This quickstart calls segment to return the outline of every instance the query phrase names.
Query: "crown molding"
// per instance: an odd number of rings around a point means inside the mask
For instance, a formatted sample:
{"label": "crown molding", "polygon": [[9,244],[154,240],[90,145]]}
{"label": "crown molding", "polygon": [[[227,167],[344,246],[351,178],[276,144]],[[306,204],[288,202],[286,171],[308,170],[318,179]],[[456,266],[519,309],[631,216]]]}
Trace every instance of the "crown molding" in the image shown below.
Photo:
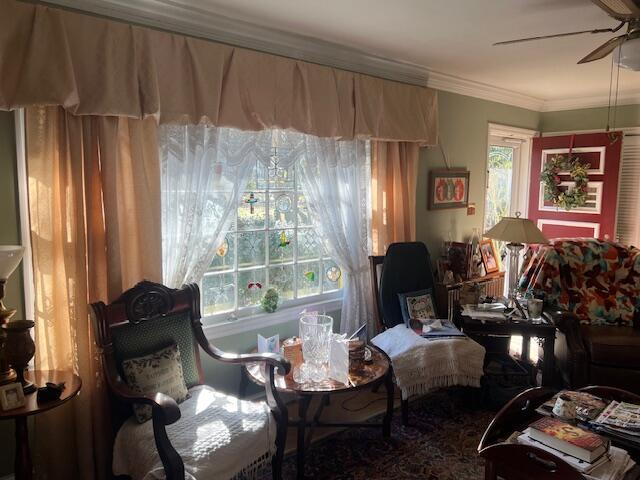
{"label": "crown molding", "polygon": [[[594,96],[556,100],[548,100],[544,102],[540,111],[545,112],[561,111],[592,108],[607,107],[609,103],[609,99],[608,95]],[[618,95],[617,102],[617,106],[640,104],[640,90],[630,92],[623,92]]]}
{"label": "crown molding", "polygon": [[544,104],[544,100],[539,98],[478,82],[435,71],[429,71],[428,86],[436,89],[473,97],[519,107],[535,111],[540,111]]}
{"label": "crown molding", "polygon": [[[419,86],[427,86],[436,89],[541,112],[600,107],[608,105],[608,96],[601,96],[556,100],[547,100],[482,83],[431,70],[424,66],[387,58],[319,39],[262,26],[220,15],[215,12],[172,0],[48,0],[43,3],[98,15],[127,22],[264,52]],[[640,91],[619,95],[618,105],[640,104]]]}

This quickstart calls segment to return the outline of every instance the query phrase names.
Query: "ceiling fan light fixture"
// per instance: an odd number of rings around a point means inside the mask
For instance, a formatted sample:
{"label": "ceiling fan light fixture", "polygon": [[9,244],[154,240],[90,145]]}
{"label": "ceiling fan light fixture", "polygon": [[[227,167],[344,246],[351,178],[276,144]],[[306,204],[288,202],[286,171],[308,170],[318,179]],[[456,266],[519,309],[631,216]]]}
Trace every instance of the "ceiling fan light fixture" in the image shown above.
{"label": "ceiling fan light fixture", "polygon": [[640,37],[626,40],[619,48],[619,52],[614,52],[614,61],[621,67],[636,71],[640,71]]}

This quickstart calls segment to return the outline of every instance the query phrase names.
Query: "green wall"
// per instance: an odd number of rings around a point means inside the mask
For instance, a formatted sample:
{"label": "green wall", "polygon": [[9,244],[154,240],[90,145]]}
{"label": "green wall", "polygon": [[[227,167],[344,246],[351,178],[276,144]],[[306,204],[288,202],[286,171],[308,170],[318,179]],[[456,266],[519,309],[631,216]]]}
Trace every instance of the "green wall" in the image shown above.
{"label": "green wall", "polygon": [[439,91],[438,95],[439,113],[439,134],[451,167],[466,167],[470,172],[469,202],[476,204],[476,214],[468,217],[466,209],[427,210],[428,174],[431,169],[445,168],[444,160],[439,148],[422,149],[418,174],[417,193],[417,224],[416,233],[417,239],[426,243],[434,260],[440,253],[442,241],[449,235],[453,241],[464,241],[471,235],[473,227],[482,228],[483,222],[485,179],[487,156],[488,124],[493,123],[529,129],[538,130],[540,123],[540,113],[533,111],[452,93]]}
{"label": "green wall", "polygon": [[[16,166],[15,133],[13,119],[13,113],[0,111],[0,245],[10,245],[20,244],[19,210],[18,205]],[[10,474],[13,470],[14,443],[13,422],[4,420],[0,425],[0,472],[0,477]],[[21,269],[14,273],[7,284],[4,302],[7,307],[17,308],[18,312],[14,318],[24,318],[22,278]]]}
{"label": "green wall", "polygon": [[[540,130],[543,132],[558,132],[588,130],[605,129],[607,124],[607,107],[596,108],[549,112],[545,112],[541,113]],[[616,128],[623,128],[640,126],[640,105],[626,105],[617,107],[615,114],[616,118],[615,125]],[[613,111],[610,122],[613,129]]]}

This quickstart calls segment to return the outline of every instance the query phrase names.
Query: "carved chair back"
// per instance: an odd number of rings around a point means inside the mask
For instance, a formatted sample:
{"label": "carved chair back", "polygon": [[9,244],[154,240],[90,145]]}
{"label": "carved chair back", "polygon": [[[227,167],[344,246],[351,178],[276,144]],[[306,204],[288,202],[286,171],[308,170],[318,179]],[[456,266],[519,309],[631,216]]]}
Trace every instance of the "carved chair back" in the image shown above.
{"label": "carved chair back", "polygon": [[[199,289],[196,284],[189,284],[180,289],[171,289],[155,282],[143,281],[126,291],[116,300],[109,305],[99,302],[92,304],[96,342],[98,346],[107,382],[110,386],[123,381],[121,366],[123,360],[148,354],[174,343],[178,345],[187,388],[205,383],[201,364],[198,338],[204,338],[200,321],[200,298]],[[114,427],[117,428],[131,413],[130,406],[113,398]]]}

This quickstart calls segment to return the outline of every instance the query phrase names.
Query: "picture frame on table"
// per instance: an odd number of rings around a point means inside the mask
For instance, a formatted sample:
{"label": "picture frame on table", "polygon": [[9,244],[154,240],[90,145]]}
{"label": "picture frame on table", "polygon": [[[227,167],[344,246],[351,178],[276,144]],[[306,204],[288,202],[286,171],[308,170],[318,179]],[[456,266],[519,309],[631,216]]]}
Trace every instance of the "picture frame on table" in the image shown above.
{"label": "picture frame on table", "polygon": [[468,206],[469,192],[470,172],[464,168],[453,168],[451,169],[443,169],[433,170],[429,172],[429,185],[428,208],[430,210],[461,208],[465,208]]}
{"label": "picture frame on table", "polygon": [[482,259],[483,264],[485,268],[487,274],[498,272],[500,268],[500,262],[498,254],[494,243],[492,239],[485,239],[480,241],[479,246],[480,252]]}
{"label": "picture frame on table", "polygon": [[25,399],[23,389],[21,383],[16,382],[6,385],[0,386],[0,406],[4,411],[19,408],[25,405]]}

